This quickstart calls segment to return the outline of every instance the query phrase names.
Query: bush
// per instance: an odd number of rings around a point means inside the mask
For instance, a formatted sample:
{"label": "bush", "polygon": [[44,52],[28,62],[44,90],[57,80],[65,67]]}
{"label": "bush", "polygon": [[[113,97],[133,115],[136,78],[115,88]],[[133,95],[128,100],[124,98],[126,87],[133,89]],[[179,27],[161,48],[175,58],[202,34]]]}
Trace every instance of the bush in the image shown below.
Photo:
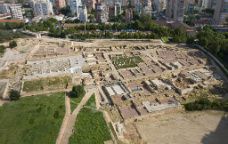
{"label": "bush", "polygon": [[3,53],[4,55],[5,49],[6,48],[2,45],[0,45],[0,57]]}
{"label": "bush", "polygon": [[9,98],[10,96],[10,100],[18,100],[20,97],[20,93],[19,92],[15,90],[11,90],[10,93]]}
{"label": "bush", "polygon": [[11,41],[9,44],[10,49],[11,48],[13,48],[17,47],[17,45],[16,41]]}
{"label": "bush", "polygon": [[86,92],[85,93],[84,86],[82,85],[76,85],[78,86],[73,86],[72,90],[70,94],[71,97],[78,97],[76,98],[80,97],[83,97],[84,96]]}

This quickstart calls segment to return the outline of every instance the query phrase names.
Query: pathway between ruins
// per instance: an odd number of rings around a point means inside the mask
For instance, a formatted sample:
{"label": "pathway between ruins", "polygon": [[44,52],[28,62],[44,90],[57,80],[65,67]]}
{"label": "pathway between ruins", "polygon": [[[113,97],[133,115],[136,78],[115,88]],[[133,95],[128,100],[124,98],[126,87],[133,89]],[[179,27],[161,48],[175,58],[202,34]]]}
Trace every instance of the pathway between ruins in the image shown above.
{"label": "pathway between ruins", "polygon": [[67,96],[65,96],[65,108],[66,110],[64,118],[56,141],[56,144],[68,144],[69,139],[73,132],[74,127],[76,120],[78,114],[83,107],[92,95],[94,93],[96,93],[96,89],[95,88],[93,89],[89,89],[86,93],[86,94],[81,101],[74,111],[71,114],[70,98]]}

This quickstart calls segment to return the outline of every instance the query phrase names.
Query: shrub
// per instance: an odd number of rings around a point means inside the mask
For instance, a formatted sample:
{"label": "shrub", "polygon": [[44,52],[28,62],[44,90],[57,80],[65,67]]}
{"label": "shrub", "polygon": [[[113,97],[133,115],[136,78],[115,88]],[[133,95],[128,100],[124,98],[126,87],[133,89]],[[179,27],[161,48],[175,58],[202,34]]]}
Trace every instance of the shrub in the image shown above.
{"label": "shrub", "polygon": [[206,98],[202,98],[198,100],[196,100],[196,101],[185,104],[184,106],[187,111],[194,111],[209,110],[221,110],[228,111],[228,101],[216,100],[209,100]]}
{"label": "shrub", "polygon": [[73,86],[72,90],[70,94],[71,97],[83,97],[84,96],[86,92],[85,93],[84,86],[82,85],[76,85],[78,86]]}
{"label": "shrub", "polygon": [[17,47],[17,45],[16,41],[11,41],[9,44],[10,49],[11,48],[13,48]]}
{"label": "shrub", "polygon": [[20,93],[16,90],[11,90],[10,93],[9,98],[10,96],[10,100],[18,100],[20,97]]}

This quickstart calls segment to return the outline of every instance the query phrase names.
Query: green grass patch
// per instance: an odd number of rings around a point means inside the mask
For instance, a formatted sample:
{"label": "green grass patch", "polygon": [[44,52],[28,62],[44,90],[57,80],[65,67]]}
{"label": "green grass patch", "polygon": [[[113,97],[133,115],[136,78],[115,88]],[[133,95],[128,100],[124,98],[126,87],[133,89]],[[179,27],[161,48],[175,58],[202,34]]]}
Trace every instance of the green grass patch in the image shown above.
{"label": "green grass patch", "polygon": [[169,42],[169,38],[167,37],[161,37],[161,39],[164,43],[168,43]]}
{"label": "green grass patch", "polygon": [[95,95],[93,95],[89,100],[86,105],[80,112],[78,115],[75,126],[74,132],[72,136],[70,137],[69,144],[103,144],[105,140],[106,141],[111,139],[111,137],[110,132],[106,123],[103,116],[103,113],[98,111],[95,109],[88,108],[88,106],[94,105],[95,103]]}
{"label": "green grass patch", "polygon": [[69,76],[65,76],[63,77],[59,77],[43,78],[35,80],[27,81],[24,82],[23,91],[27,92],[31,92],[45,90],[54,90],[67,88],[71,83],[71,78]]}
{"label": "green grass patch", "polygon": [[24,38],[28,36],[20,32],[14,32],[11,30],[0,30],[0,42],[4,42],[12,40],[16,38]]}
{"label": "green grass patch", "polygon": [[83,97],[84,96],[79,96],[81,97],[71,97],[70,100],[71,107],[71,111],[73,111],[81,101]]}
{"label": "green grass patch", "polygon": [[217,99],[216,99],[201,98],[193,102],[188,103],[187,102],[184,106],[187,111],[195,111],[210,110],[217,110],[228,111],[228,101],[225,101]]}
{"label": "green grass patch", "polygon": [[143,62],[143,60],[138,56],[129,57],[125,56],[116,56],[118,57],[113,57],[112,60],[113,63],[116,68],[119,69],[123,68],[136,67],[138,63]]}
{"label": "green grass patch", "polygon": [[65,111],[64,100],[64,93],[56,93],[48,96],[41,95],[37,96],[22,98],[17,101],[11,102],[0,107],[0,143],[5,144],[54,144],[58,135],[59,130],[64,116]]}
{"label": "green grass patch", "polygon": [[96,105],[95,94],[93,94],[87,102],[85,106],[88,107],[90,107],[96,109]]}

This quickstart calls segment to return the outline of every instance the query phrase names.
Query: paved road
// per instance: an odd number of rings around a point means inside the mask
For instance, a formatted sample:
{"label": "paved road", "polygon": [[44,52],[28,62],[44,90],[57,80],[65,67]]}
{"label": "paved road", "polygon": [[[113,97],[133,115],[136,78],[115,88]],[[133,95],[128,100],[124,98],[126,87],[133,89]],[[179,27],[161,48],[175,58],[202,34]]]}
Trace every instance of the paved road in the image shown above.
{"label": "paved road", "polygon": [[71,114],[70,105],[70,98],[66,96],[65,102],[66,110],[65,116],[63,120],[63,121],[58,137],[56,141],[56,144],[68,144],[70,136],[72,135],[73,131],[77,116],[80,111],[92,95],[93,93],[97,93],[97,89],[95,88],[93,89],[89,89],[86,94],[81,101],[74,111]]}

